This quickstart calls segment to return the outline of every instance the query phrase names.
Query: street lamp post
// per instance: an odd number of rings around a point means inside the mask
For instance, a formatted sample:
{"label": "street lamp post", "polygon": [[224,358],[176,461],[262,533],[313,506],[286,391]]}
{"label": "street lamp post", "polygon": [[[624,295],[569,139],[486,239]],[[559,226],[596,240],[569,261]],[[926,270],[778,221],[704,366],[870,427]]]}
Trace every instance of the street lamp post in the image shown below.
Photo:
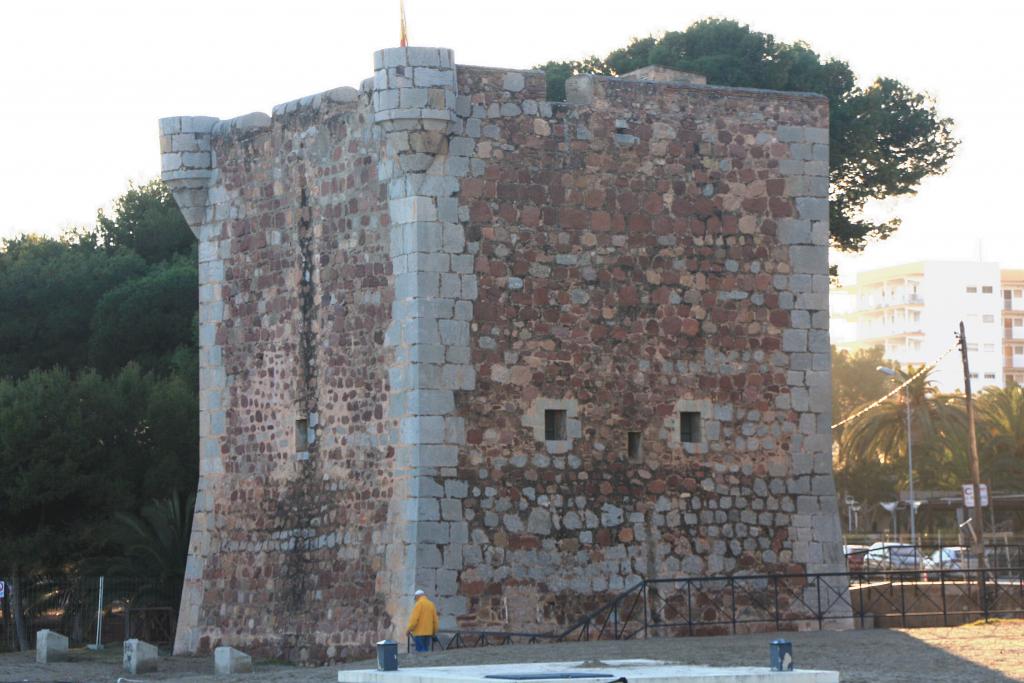
{"label": "street lamp post", "polygon": [[[911,545],[916,546],[916,526],[915,522],[916,512],[913,471],[911,421],[912,423],[910,393],[909,383],[904,389],[906,409],[906,421],[908,464],[909,501],[910,511],[910,527]],[[894,379],[898,377],[897,373],[890,368],[883,366],[878,366],[876,370]]]}

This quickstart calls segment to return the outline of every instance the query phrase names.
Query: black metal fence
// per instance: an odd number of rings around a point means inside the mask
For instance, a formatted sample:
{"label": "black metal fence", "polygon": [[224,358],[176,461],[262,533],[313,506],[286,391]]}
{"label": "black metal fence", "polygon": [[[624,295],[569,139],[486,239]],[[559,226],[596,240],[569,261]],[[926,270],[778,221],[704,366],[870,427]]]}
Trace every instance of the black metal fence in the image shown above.
{"label": "black metal fence", "polygon": [[[978,569],[982,566],[972,548],[966,547],[931,544],[919,544],[915,545],[892,542],[860,547],[847,546],[846,557],[849,571],[896,569],[910,569],[928,571]],[[1013,576],[1012,568],[1024,566],[1024,544],[993,544],[986,546],[984,568],[991,570],[1002,576]]]}
{"label": "black metal fence", "polygon": [[443,649],[509,644],[622,639],[839,628],[948,626],[997,617],[1024,618],[1024,565],[993,570],[868,570],[840,573],[806,573],[643,580],[562,630],[535,633],[488,630],[441,630],[433,644]]}
{"label": "black metal fence", "polygon": [[[6,580],[0,607],[0,651],[16,651],[19,647],[16,609],[20,608],[20,619],[29,648],[34,648],[36,631],[49,628],[67,636],[72,648],[96,643],[100,608],[100,577],[45,576],[21,580],[16,586]],[[101,643],[119,642],[127,638],[139,638],[156,644],[169,645],[173,640],[177,616],[176,610],[168,606],[141,605],[138,598],[147,585],[139,579],[103,578],[102,619],[99,637]]]}

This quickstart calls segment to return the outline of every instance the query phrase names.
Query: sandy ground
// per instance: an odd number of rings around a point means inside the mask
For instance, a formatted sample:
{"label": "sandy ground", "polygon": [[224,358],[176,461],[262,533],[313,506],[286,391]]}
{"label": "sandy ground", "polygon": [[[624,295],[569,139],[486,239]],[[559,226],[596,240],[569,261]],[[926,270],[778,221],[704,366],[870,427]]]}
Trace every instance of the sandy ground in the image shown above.
{"label": "sandy ground", "polygon": [[[839,669],[843,683],[893,683],[912,682],[959,683],[996,683],[1024,680],[1024,620],[948,628],[791,633],[785,636],[793,642],[797,668]],[[704,665],[767,665],[770,634],[753,635],[529,645],[466,649],[415,656],[401,654],[401,667],[532,661],[567,661],[588,659],[649,658]],[[32,653],[0,655],[0,683],[114,683],[119,679],[173,683],[226,681],[213,675],[211,658],[169,657],[161,660],[159,673],[130,677],[120,672],[120,651],[115,647],[100,653],[75,651],[71,662],[37,666]],[[258,663],[256,674],[236,677],[240,681],[256,683],[306,683],[335,681],[338,667],[304,668]],[[342,668],[369,668],[370,662],[355,662]]]}

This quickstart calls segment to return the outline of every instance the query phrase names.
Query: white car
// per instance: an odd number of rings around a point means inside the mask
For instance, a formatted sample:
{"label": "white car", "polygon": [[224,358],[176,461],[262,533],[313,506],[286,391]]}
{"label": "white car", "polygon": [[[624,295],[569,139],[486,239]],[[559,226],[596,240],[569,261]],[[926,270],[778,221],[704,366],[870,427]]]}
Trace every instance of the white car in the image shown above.
{"label": "white car", "polygon": [[877,542],[870,546],[864,558],[864,565],[866,569],[877,570],[915,570],[919,568],[924,558],[915,546],[892,542]]}
{"label": "white car", "polygon": [[[974,570],[979,568],[978,558],[972,555],[969,549],[962,547],[942,547],[924,560],[924,566],[927,571],[937,571],[944,570],[951,571]],[[947,577],[963,576],[961,574],[946,574]],[[991,560],[991,553],[986,551],[986,556]]]}

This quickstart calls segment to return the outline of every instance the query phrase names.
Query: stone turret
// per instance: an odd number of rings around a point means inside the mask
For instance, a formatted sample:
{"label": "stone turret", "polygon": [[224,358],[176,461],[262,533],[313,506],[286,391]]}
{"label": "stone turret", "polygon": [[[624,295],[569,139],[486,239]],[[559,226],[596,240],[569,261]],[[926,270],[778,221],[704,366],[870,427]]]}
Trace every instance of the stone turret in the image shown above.
{"label": "stone turret", "polygon": [[161,177],[170,189],[193,233],[199,236],[199,227],[205,222],[208,200],[208,186],[213,173],[211,139],[214,127],[220,119],[204,116],[183,116],[160,119]]}
{"label": "stone turret", "polygon": [[[395,487],[398,497],[408,503],[392,507],[392,520],[406,542],[394,546],[387,566],[403,568],[392,576],[390,605],[394,614],[407,615],[416,587],[425,587],[436,599],[447,622],[466,605],[457,595],[456,575],[461,566],[462,546],[468,539],[459,499],[450,498],[435,484],[457,467],[459,446],[466,438],[462,419],[454,416],[455,392],[475,387],[475,373],[470,365],[469,328],[476,289],[472,255],[466,253],[466,239],[458,214],[459,177],[468,165],[450,162],[449,141],[456,103],[456,73],[451,49],[414,47],[388,49],[376,52],[373,91],[374,120],[384,132],[387,149],[379,167],[380,177],[388,183],[388,206],[390,218],[390,252],[395,280],[395,299],[386,343],[396,349],[390,398],[392,415],[400,420]],[[440,551],[445,556],[440,564],[429,559]]]}

